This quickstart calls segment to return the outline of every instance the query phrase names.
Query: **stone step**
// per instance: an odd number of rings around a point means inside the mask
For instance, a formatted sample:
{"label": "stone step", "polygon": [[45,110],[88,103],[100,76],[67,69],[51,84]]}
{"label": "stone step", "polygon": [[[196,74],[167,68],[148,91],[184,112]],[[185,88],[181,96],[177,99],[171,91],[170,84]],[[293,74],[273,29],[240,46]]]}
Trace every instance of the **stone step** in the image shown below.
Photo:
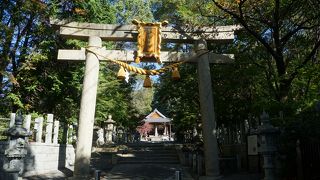
{"label": "stone step", "polygon": [[127,146],[128,149],[175,149],[175,147],[173,146]]}
{"label": "stone step", "polygon": [[173,146],[127,146],[127,148],[134,149],[145,149],[143,148],[152,149],[175,149],[175,147]]}
{"label": "stone step", "polygon": [[127,144],[126,147],[121,150],[117,152],[118,159],[118,163],[121,164],[155,164],[153,163],[160,164],[180,164],[179,159],[177,154],[176,149],[174,144],[158,143],[136,143],[134,144]]}
{"label": "stone step", "polygon": [[125,145],[130,146],[150,146],[148,147],[155,146],[175,146],[175,145],[174,143],[166,142],[160,142],[156,143],[156,142],[154,143],[144,142],[141,142],[137,143],[129,143]]}
{"label": "stone step", "polygon": [[138,153],[153,154],[158,154],[156,153],[163,154],[176,154],[176,150],[157,150],[149,151],[151,150],[146,151],[142,150],[122,150],[124,151],[120,151],[120,153]]}
{"label": "stone step", "polygon": [[177,164],[181,163],[178,161],[172,160],[174,161],[156,161],[152,160],[138,161],[133,161],[125,160],[127,161],[121,160],[117,162],[120,164]]}
{"label": "stone step", "polygon": [[158,158],[165,157],[178,157],[177,154],[146,154],[140,153],[142,154],[135,154],[129,153],[127,154],[117,154],[117,156],[122,157],[160,157]]}
{"label": "stone step", "polygon": [[178,157],[177,155],[173,156],[175,155],[169,156],[137,156],[127,155],[129,156],[125,155],[117,155],[119,158],[124,159],[177,159]]}

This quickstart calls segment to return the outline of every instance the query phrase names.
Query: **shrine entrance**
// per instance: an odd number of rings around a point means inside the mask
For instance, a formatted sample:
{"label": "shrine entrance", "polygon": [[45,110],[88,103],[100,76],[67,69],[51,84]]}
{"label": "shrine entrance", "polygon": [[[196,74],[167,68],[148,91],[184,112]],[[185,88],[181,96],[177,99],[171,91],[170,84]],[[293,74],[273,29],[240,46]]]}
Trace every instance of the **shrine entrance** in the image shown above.
{"label": "shrine entrance", "polygon": [[[218,149],[216,135],[216,125],[212,92],[210,68],[209,63],[229,63],[233,61],[232,55],[222,55],[209,52],[207,48],[207,42],[214,43],[231,43],[234,39],[234,31],[238,29],[238,26],[219,26],[211,28],[195,28],[191,30],[177,29],[170,27],[161,27],[167,24],[166,22],[158,23],[151,23],[156,26],[149,27],[150,23],[136,22],[133,23],[137,25],[121,25],[103,24],[83,23],[56,21],[51,23],[60,28],[60,35],[66,38],[88,40],[88,47],[80,50],[59,50],[58,56],[58,60],[77,61],[86,61],[81,101],[78,132],[78,139],[76,149],[76,155],[74,173],[74,178],[86,178],[89,174],[92,138],[94,121],[99,69],[99,61],[110,61],[119,65],[127,70],[146,75],[146,80],[149,76],[162,73],[168,70],[174,69],[183,63],[196,63],[198,67],[198,76],[201,116],[202,122],[204,147],[205,165],[205,174],[207,179],[214,179],[219,178],[220,174],[219,168]],[[159,46],[152,43],[157,39],[165,43],[177,43],[194,44],[194,51],[189,53],[175,52],[161,52]],[[142,48],[134,51],[106,50],[102,45],[102,41],[116,41],[131,42],[138,41]],[[144,70],[127,64],[134,61],[137,63],[146,59],[154,62],[173,63],[158,70]],[[145,25],[147,26],[144,30],[140,28]]]}

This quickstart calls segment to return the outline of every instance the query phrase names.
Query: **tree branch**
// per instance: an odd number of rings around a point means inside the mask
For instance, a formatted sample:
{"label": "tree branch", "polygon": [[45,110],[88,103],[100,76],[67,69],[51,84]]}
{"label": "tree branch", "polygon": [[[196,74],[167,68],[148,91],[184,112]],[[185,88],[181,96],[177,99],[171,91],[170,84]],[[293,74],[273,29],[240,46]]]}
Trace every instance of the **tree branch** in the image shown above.
{"label": "tree branch", "polygon": [[276,52],[273,49],[260,35],[249,27],[249,26],[242,17],[235,13],[225,8],[215,0],[212,0],[215,5],[221,10],[228,14],[229,14],[235,18],[243,27],[263,45],[272,56],[276,58],[277,56]]}
{"label": "tree branch", "polygon": [[296,76],[297,74],[298,76],[298,71],[302,68],[310,61],[311,61],[312,57],[316,54],[317,51],[320,46],[320,40],[318,40],[315,44],[313,48],[310,53],[306,56],[305,60],[298,66],[295,68],[294,72],[290,75],[290,79],[293,80]]}
{"label": "tree branch", "polygon": [[297,27],[291,31],[290,31],[281,38],[281,40],[280,40],[283,45],[287,43],[291,37],[299,31],[302,30],[307,29],[311,29],[317,26],[317,25],[312,26],[308,27],[304,26],[310,19],[306,20],[297,25]]}

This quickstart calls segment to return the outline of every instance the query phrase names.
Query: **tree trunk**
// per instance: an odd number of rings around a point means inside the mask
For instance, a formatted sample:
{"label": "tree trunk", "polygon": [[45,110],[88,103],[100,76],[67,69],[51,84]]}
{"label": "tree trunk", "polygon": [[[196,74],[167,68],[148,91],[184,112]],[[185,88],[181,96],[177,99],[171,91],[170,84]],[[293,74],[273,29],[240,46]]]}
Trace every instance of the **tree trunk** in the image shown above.
{"label": "tree trunk", "polygon": [[288,100],[288,96],[290,89],[292,81],[293,80],[287,79],[281,79],[280,82],[279,91],[278,95],[279,93],[279,97],[277,98],[279,102],[283,102],[282,103],[287,101]]}

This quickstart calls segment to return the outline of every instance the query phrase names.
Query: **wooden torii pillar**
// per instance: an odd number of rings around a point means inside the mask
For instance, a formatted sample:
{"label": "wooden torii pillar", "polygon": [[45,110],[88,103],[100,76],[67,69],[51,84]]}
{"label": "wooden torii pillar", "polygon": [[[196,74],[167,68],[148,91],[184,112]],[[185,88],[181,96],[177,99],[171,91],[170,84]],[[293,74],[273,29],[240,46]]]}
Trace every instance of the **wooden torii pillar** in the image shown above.
{"label": "wooden torii pillar", "polygon": [[[102,40],[107,41],[120,41],[135,42],[137,35],[136,26],[132,25],[118,25],[102,24],[55,21],[52,24],[60,27],[60,35],[66,38],[89,40],[89,48],[95,52],[99,52],[99,56],[90,52],[86,52],[85,49],[77,50],[59,50],[58,56],[58,60],[79,61],[86,61],[85,74],[82,93],[80,112],[75,164],[74,175],[76,179],[86,178],[89,177],[92,139],[98,80],[99,66],[99,60],[106,60],[104,58],[122,60],[128,62],[134,62],[134,55],[133,51],[106,50],[102,45]],[[162,28],[162,38],[163,42],[168,43],[172,42],[179,43],[196,43],[196,52],[189,53],[173,52],[161,52],[161,57],[162,63],[179,61],[188,59],[190,63],[194,62],[198,64],[199,90],[201,114],[203,131],[206,175],[200,179],[218,179],[220,175],[219,168],[218,149],[216,135],[216,124],[214,111],[210,70],[209,63],[226,63],[233,62],[233,55],[222,55],[211,53],[202,53],[208,49],[205,41],[219,43],[229,43],[233,41],[234,37],[234,31],[240,28],[237,26],[219,26],[214,28],[194,29],[191,31],[179,30],[172,28]]]}

